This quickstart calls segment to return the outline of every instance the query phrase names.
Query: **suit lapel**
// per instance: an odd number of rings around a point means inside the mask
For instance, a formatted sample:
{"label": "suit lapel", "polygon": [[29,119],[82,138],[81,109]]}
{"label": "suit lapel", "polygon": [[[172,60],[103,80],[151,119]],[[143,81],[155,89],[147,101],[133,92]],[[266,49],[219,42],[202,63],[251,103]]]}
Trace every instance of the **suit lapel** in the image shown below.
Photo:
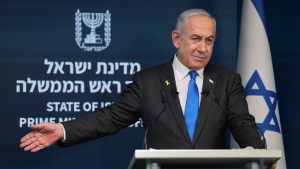
{"label": "suit lapel", "polygon": [[168,63],[165,66],[159,74],[160,80],[161,80],[161,84],[166,95],[167,101],[168,104],[174,117],[181,132],[183,134],[187,141],[191,143],[190,139],[185,122],[182,110],[179,99],[177,94],[174,95],[174,92],[178,91],[177,90],[172,63],[173,60]]}
{"label": "suit lapel", "polygon": [[[173,96],[171,92],[177,91],[177,89],[172,64],[172,60],[165,65],[165,66],[159,74],[160,80],[167,99],[167,102],[175,119],[180,130],[183,135],[188,142],[191,143],[190,139],[183,114],[179,99],[177,95]],[[207,96],[202,96],[201,99],[200,108],[198,113],[198,117],[195,131],[193,144],[195,144],[197,141],[201,133],[206,122],[207,117],[213,100],[212,94],[208,94]],[[206,89],[210,91],[215,89],[215,87],[217,83],[218,74],[215,72],[213,73],[210,68],[210,64],[208,64],[205,68],[204,70],[203,89]]]}
{"label": "suit lapel", "polygon": [[218,74],[214,73],[213,74],[210,70],[209,64],[205,67],[204,72],[203,86],[202,90],[208,90],[209,92],[209,94],[205,96],[206,95],[202,95],[201,98],[200,108],[198,113],[198,117],[195,131],[193,144],[195,144],[201,133],[203,129],[203,127],[207,121],[207,116],[208,116],[211,105],[211,104],[213,100],[212,94],[210,93],[212,89],[216,89],[215,88],[217,81]]}

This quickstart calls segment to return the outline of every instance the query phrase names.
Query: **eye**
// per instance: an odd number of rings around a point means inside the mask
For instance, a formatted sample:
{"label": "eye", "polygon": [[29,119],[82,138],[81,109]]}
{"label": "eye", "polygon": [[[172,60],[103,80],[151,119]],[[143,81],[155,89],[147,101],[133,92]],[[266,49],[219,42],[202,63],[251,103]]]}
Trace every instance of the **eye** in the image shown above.
{"label": "eye", "polygon": [[199,42],[197,41],[201,40],[197,37],[191,37],[191,41],[195,42]]}
{"label": "eye", "polygon": [[206,38],[206,43],[207,45],[211,45],[213,43],[214,39],[212,38],[208,38],[207,40]]}

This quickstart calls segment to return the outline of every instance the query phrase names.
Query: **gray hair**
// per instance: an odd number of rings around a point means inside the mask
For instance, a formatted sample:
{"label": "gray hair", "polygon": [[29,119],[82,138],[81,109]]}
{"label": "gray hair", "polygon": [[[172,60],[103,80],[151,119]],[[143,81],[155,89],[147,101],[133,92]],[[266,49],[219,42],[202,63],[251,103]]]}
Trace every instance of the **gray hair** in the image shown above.
{"label": "gray hair", "polygon": [[182,13],[178,16],[176,24],[176,28],[175,29],[179,32],[181,39],[184,35],[184,33],[187,20],[191,17],[196,16],[207,16],[211,18],[214,22],[215,26],[215,32],[216,30],[216,22],[214,17],[208,12],[202,9],[191,9],[187,10]]}

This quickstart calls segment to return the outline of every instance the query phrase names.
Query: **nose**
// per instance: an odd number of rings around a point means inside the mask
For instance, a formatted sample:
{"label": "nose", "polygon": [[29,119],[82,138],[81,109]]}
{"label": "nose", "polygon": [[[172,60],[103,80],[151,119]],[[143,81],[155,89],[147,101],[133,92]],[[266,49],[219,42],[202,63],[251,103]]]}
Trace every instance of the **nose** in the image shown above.
{"label": "nose", "polygon": [[206,51],[206,46],[205,39],[204,39],[199,42],[197,50],[200,52],[202,52],[202,53]]}

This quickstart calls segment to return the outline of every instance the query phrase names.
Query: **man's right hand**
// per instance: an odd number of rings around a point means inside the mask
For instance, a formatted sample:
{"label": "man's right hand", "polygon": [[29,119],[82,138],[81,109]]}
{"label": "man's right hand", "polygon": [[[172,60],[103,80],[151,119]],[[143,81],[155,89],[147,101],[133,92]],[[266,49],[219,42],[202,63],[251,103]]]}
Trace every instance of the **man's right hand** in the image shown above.
{"label": "man's right hand", "polygon": [[24,148],[24,151],[27,151],[36,152],[53,144],[58,141],[58,140],[63,138],[63,133],[64,135],[63,129],[61,124],[55,123],[42,123],[44,124],[39,124],[31,126],[30,127],[33,131],[24,136],[20,141],[21,142],[20,147],[20,148]]}

